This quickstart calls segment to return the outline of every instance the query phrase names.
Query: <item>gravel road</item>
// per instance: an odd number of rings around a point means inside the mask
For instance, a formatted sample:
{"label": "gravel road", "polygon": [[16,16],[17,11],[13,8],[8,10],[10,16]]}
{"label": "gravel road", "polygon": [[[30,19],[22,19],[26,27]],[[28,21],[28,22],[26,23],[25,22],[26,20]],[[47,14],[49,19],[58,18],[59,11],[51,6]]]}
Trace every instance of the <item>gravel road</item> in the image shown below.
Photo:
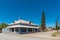
{"label": "gravel road", "polygon": [[38,37],[25,37],[24,35],[22,36],[11,35],[2,33],[0,33],[0,40],[60,40],[58,39],[54,39],[50,38]]}

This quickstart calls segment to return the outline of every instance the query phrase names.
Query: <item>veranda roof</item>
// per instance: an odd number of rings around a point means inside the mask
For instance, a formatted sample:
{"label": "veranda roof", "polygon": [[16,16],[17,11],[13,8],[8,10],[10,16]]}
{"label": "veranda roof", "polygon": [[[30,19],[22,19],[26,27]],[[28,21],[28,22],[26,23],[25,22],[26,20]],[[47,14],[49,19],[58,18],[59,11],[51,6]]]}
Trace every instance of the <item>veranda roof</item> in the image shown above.
{"label": "veranda roof", "polygon": [[11,26],[8,26],[8,28],[13,28],[17,27],[26,28],[38,28],[40,27],[31,26],[19,25],[15,25]]}

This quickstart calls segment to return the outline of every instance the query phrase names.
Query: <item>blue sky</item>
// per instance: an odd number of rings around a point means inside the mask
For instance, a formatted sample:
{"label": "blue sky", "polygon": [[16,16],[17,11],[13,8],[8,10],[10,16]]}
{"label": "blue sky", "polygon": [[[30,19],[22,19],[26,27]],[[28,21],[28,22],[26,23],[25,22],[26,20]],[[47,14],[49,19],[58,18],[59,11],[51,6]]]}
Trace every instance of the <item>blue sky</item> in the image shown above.
{"label": "blue sky", "polygon": [[[60,18],[60,0],[0,0],[0,23],[4,23],[4,22],[9,24],[10,23],[14,21],[14,20],[18,20],[20,16],[21,19],[32,21],[34,23],[39,25],[41,22],[42,9],[43,11],[44,9],[46,20],[46,26],[55,26],[56,17],[59,16]],[[59,17],[59,21],[60,23],[60,19]]]}

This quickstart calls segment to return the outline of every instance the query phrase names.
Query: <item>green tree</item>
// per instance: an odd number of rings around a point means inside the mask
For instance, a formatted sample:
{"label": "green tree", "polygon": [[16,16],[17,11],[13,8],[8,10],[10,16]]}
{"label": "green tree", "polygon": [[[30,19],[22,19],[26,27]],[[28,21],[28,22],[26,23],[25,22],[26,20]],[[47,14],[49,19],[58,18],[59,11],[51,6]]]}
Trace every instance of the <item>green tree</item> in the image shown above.
{"label": "green tree", "polygon": [[3,23],[1,24],[2,28],[6,28],[8,25],[9,24]]}
{"label": "green tree", "polygon": [[0,24],[0,34],[2,32],[2,28],[5,28],[9,25],[5,23],[1,23],[3,24]]}
{"label": "green tree", "polygon": [[55,27],[58,33],[58,15],[56,21],[56,26]]}
{"label": "green tree", "polygon": [[0,26],[0,30],[2,30],[2,28],[5,28],[9,25],[5,23],[1,23]]}
{"label": "green tree", "polygon": [[58,29],[60,29],[60,22],[59,25]]}
{"label": "green tree", "polygon": [[44,11],[42,13],[42,18],[41,22],[42,30],[44,31],[46,28],[45,22],[45,18]]}
{"label": "green tree", "polygon": [[2,27],[0,23],[0,30],[2,30]]}

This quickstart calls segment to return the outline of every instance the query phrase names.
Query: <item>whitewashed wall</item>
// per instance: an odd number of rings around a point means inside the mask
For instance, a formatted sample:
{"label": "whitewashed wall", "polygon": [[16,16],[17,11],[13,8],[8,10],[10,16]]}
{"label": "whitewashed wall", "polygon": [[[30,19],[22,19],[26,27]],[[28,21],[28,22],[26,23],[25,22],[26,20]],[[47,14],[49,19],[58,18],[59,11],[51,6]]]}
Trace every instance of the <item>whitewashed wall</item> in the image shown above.
{"label": "whitewashed wall", "polygon": [[8,29],[10,28],[2,28],[2,33],[7,32],[11,31]]}

